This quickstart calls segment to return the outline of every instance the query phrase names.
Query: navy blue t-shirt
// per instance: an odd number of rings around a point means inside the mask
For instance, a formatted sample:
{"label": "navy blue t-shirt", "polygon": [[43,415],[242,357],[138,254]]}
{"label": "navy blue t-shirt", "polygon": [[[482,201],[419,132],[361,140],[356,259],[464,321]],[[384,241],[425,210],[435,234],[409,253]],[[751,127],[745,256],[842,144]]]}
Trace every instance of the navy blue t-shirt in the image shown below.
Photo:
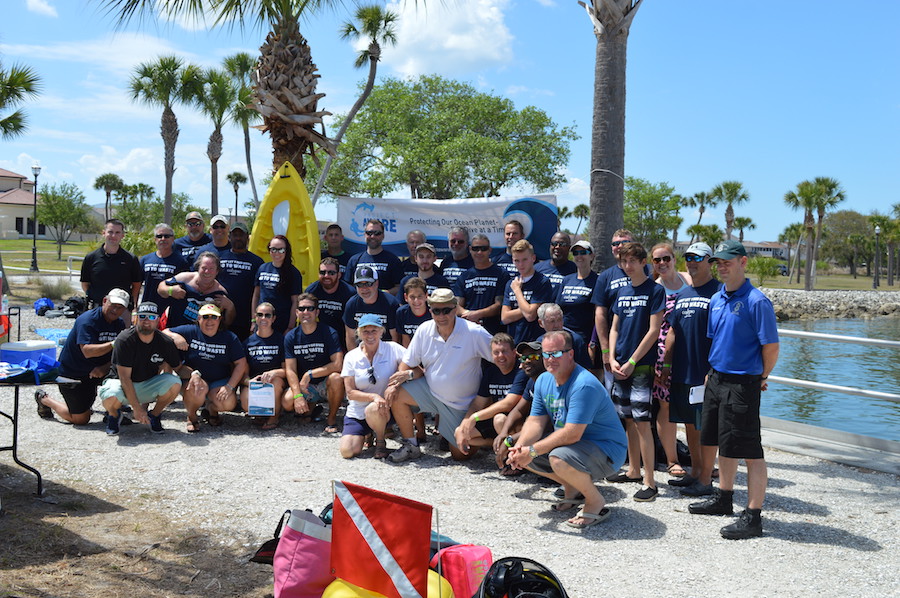
{"label": "navy blue t-shirt", "polygon": [[99,306],[82,314],[75,320],[72,330],[68,335],[61,351],[59,359],[60,365],[59,371],[64,376],[75,379],[87,378],[92,370],[111,361],[112,351],[105,355],[89,358],[85,357],[79,345],[99,344],[114,341],[120,332],[126,328],[125,323],[120,317],[110,323],[103,317],[102,307]]}
{"label": "navy blue t-shirt", "polygon": [[[552,302],[554,298],[554,292],[549,280],[542,274],[535,272],[529,280],[522,285],[522,292],[526,300],[531,304]],[[516,344],[521,342],[534,340],[543,333],[543,328],[541,328],[537,319],[530,323],[523,317],[518,320],[507,325],[507,331],[513,338]],[[505,286],[503,305],[518,310],[518,304],[515,294],[511,288],[512,279]]]}
{"label": "navy blue t-shirt", "polygon": [[339,263],[339,275],[343,277],[352,254],[346,251],[342,251],[341,255],[335,256],[329,254],[326,250],[321,252],[321,259],[326,259],[324,258],[331,257],[337,259]]}
{"label": "navy blue t-shirt", "polygon": [[188,351],[180,351],[185,364],[196,370],[200,371],[202,377],[207,383],[230,378],[233,362],[245,357],[244,348],[237,336],[228,330],[222,330],[210,337],[203,335],[198,324],[187,324],[170,329],[171,331],[184,337],[188,344]]}
{"label": "navy blue t-shirt", "polygon": [[261,337],[254,333],[248,337],[244,343],[249,369],[249,378],[253,378],[265,372],[281,368],[284,360],[284,337],[279,333],[274,333],[266,338]]}
{"label": "navy blue t-shirt", "polygon": [[505,398],[513,384],[517,376],[520,371],[524,376],[524,372],[515,367],[509,372],[505,374],[493,363],[482,361],[482,377],[478,392],[478,396],[486,397],[490,399],[491,403],[495,403]]}
{"label": "navy blue t-shirt", "polygon": [[161,297],[157,291],[157,287],[160,282],[177,274],[190,270],[188,264],[181,254],[173,251],[170,255],[164,258],[159,256],[154,252],[143,256],[139,259],[143,275],[143,290],[142,301],[151,301],[157,304],[160,314],[170,305],[171,301],[170,297]]}
{"label": "navy blue t-shirt", "polygon": [[345,340],[345,328],[343,317],[345,306],[350,299],[356,295],[355,289],[342,280],[338,281],[337,286],[332,293],[328,293],[318,280],[308,286],[305,292],[312,294],[317,297],[319,310],[319,322],[332,328],[338,333],[341,344],[342,350],[346,351]]}
{"label": "navy blue t-shirt", "polygon": [[199,247],[206,245],[212,241],[211,237],[208,233],[204,233],[195,242],[187,235],[177,238],[173,243],[173,251],[179,253],[186,260],[191,268]]}
{"label": "navy blue t-shirt", "polygon": [[679,294],[674,307],[667,319],[676,336],[671,356],[672,365],[671,378],[673,382],[695,386],[702,385],[710,368],[708,359],[711,341],[707,334],[710,300],[722,283],[712,278],[710,281],[700,287],[692,287],[684,290]]}
{"label": "navy blue t-shirt", "polygon": [[459,277],[468,269],[474,267],[474,260],[470,254],[459,260],[453,259],[452,255],[444,260],[441,265],[443,275],[450,285],[454,285]]}
{"label": "navy blue t-shirt", "polygon": [[[651,315],[664,311],[665,307],[665,288],[649,278],[637,288],[629,284],[619,289],[616,299],[611,308],[612,313],[619,316],[618,338],[615,349],[615,359],[621,364],[627,361],[639,345],[649,329]],[[654,365],[657,359],[658,353],[654,344],[636,364],[641,365]]]}
{"label": "navy blue t-shirt", "polygon": [[[439,288],[450,289],[451,287],[447,280],[439,273],[435,273],[427,279],[423,279],[426,284],[426,296],[430,295],[435,290]],[[404,293],[404,286],[410,279],[418,277],[418,270],[416,273],[407,275],[402,278],[396,297],[399,303],[402,305],[406,304]]]}
{"label": "navy blue t-shirt", "polygon": [[[401,269],[404,275],[410,274],[414,274],[418,272],[418,265],[415,260],[411,259],[405,259],[401,261]],[[437,274],[442,274],[443,272],[441,267],[436,262],[433,266],[433,271]]]}
{"label": "navy blue t-shirt", "polygon": [[359,319],[366,314],[375,314],[386,329],[382,340],[391,340],[390,331],[397,329],[396,315],[399,304],[394,296],[382,291],[378,293],[375,303],[370,305],[365,303],[359,295],[352,297],[345,306],[343,317],[344,324],[348,329],[356,330]]}
{"label": "navy blue t-shirt", "polygon": [[[299,325],[290,331],[284,339],[285,359],[296,359],[298,376],[302,376],[306,371],[328,365],[331,361],[331,356],[335,353],[341,352],[341,348],[337,333],[332,328],[319,324],[314,332],[310,334],[306,334]],[[320,382],[321,378],[310,379],[314,384]]]}
{"label": "navy blue t-shirt", "polygon": [[[453,287],[454,296],[464,298],[464,307],[468,310],[477,310],[486,308],[494,304],[498,298],[502,298],[507,284],[510,278],[508,273],[501,267],[493,264],[484,269],[469,268],[458,277]],[[503,329],[499,315],[493,317],[482,319],[482,326],[494,335]]]}
{"label": "navy blue t-shirt", "polygon": [[579,334],[586,340],[590,340],[594,327],[595,305],[590,301],[599,275],[591,271],[585,279],[579,279],[577,272],[564,277],[558,286],[555,301],[563,311],[565,327]]}
{"label": "navy blue t-shirt", "polygon": [[557,290],[564,277],[573,274],[577,274],[577,267],[574,262],[568,260],[558,267],[554,263],[552,259],[547,259],[536,264],[535,270],[545,275],[550,281],[554,289]]}
{"label": "navy blue t-shirt", "polygon": [[378,272],[378,281],[380,290],[389,290],[398,284],[403,277],[403,271],[398,257],[384,248],[379,254],[373,256],[366,251],[353,255],[348,262],[344,276],[344,280],[352,286],[354,282],[355,271],[358,265],[368,265]]}
{"label": "navy blue t-shirt", "polygon": [[422,316],[416,316],[413,311],[410,305],[404,304],[398,308],[396,317],[397,329],[400,334],[405,334],[412,337],[420,325],[432,319],[431,313],[427,308]]}
{"label": "navy blue t-shirt", "polygon": [[[276,331],[284,333],[292,319],[296,317],[291,311],[292,296],[302,294],[302,277],[298,269],[292,265],[283,264],[281,270],[275,267],[272,261],[261,265],[258,269],[254,285],[260,287],[259,302],[269,302],[274,306],[276,317],[273,327]],[[277,287],[281,279],[282,272],[286,272],[292,278],[285,290],[280,292]]]}
{"label": "navy blue t-shirt", "polygon": [[492,259],[493,263],[504,269],[511,278],[518,276],[518,270],[513,262],[511,254],[504,252]]}
{"label": "navy blue t-shirt", "polygon": [[221,269],[217,277],[218,282],[226,289],[229,299],[235,304],[235,318],[230,329],[240,336],[246,337],[249,332],[249,322],[254,313],[255,306],[251,306],[252,295],[257,272],[264,262],[259,256],[248,251],[241,253],[236,253],[229,248],[219,254]]}
{"label": "navy blue t-shirt", "polygon": [[194,259],[202,253],[205,252],[210,252],[220,256],[223,252],[231,249],[231,245],[230,241],[226,241],[225,245],[221,247],[216,247],[214,242],[210,241],[210,242],[204,245],[197,247],[194,254]]}

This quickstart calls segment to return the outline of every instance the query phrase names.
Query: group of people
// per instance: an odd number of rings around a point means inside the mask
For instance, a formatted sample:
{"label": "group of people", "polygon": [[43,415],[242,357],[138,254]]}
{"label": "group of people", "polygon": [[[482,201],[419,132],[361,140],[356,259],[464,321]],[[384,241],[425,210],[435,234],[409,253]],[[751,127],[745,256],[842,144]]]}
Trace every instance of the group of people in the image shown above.
{"label": "group of people", "polygon": [[[555,510],[582,509],[566,522],[577,529],[596,525],[610,514],[594,482],[637,483],[636,502],[656,499],[654,427],[668,461],[669,483],[688,496],[710,497],[689,507],[691,514],[731,514],[737,462],[747,460],[749,505],[738,521],[722,529],[723,537],[742,538],[762,534],[760,513],[767,483],[759,431],[759,398],[779,353],[772,303],[746,279],[747,252],[739,242],[726,241],[714,249],[694,242],[685,253],[686,272],[677,272],[675,249],[664,242],[647,251],[627,230],[617,231],[610,245],[617,264],[598,274],[592,270],[594,247],[561,231],[551,237],[549,260],[539,262],[520,222],[510,220],[504,228],[505,250],[492,260],[490,238],[455,227],[447,233],[451,255],[438,266],[436,250],[419,230],[410,232],[403,261],[384,247],[384,224],[376,219],[365,224],[366,250],[348,256],[339,224],[328,226],[317,279],[303,289],[301,274],[292,264],[290,242],[280,235],[269,241],[270,263],[248,252],[248,227],[215,215],[206,236],[199,212],[187,216],[187,234],[177,240],[168,224],[155,227],[157,251],[137,260],[118,245],[125,230],[115,219],[106,223],[103,246],[86,258],[81,283],[97,306],[79,317],[60,355],[61,373],[76,382],[60,387],[63,402],[38,391],[38,410],[43,418],[58,415],[76,424],[87,423],[97,393],[106,409],[106,433],[118,434],[126,404],[138,421],[161,433],[161,412],[181,394],[190,432],[222,424],[222,413],[248,407],[250,382],[269,384],[275,394],[274,413],[260,419],[262,429],[274,429],[284,411],[325,423],[326,433],[342,431],[340,454],[352,459],[371,446],[375,458],[400,463],[419,457],[426,434],[423,414],[433,415],[434,429],[454,459],[468,459],[480,449],[492,451],[503,476],[528,470],[561,483]],[[677,460],[675,425],[684,423],[692,462],[688,473]],[[123,318],[129,305],[137,305],[133,328]],[[711,484],[718,451],[719,487]],[[386,442],[393,434],[400,446],[390,451]],[[348,405],[341,423],[336,417],[345,399]],[[715,262],[721,281],[711,275]]]}

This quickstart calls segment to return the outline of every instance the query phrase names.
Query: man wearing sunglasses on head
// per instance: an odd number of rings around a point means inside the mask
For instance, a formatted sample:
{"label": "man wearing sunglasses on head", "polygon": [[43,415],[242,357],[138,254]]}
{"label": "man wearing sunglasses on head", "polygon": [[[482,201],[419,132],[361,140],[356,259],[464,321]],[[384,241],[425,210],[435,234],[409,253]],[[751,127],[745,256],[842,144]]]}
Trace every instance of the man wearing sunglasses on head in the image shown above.
{"label": "man wearing sunglasses on head", "polygon": [[198,248],[210,243],[213,239],[204,231],[204,221],[202,215],[198,212],[194,211],[187,214],[185,220],[187,234],[174,240],[173,247],[175,252],[180,254],[189,264],[193,262],[195,256]]}
{"label": "man wearing sunglasses on head", "polygon": [[341,279],[340,263],[337,258],[329,256],[323,258],[319,265],[318,272],[318,280],[309,285],[304,291],[313,295],[318,299],[319,309],[319,321],[335,330],[338,334],[343,352],[347,351],[346,331],[343,319],[345,307],[349,300],[356,295],[355,289]]}
{"label": "man wearing sunglasses on head", "polygon": [[554,331],[546,334],[542,342],[542,357],[547,371],[537,379],[531,411],[514,446],[509,452],[508,464],[515,469],[523,468],[563,484],[564,496],[553,506],[556,511],[569,511],[584,502],[584,508],[566,522],[569,526],[581,529],[602,522],[611,514],[594,482],[614,473],[623,464],[626,453],[627,439],[610,398],[597,379],[588,371],[575,363],[571,335],[565,331]]}
{"label": "man wearing sunglasses on head", "polygon": [[182,272],[189,271],[190,267],[180,253],[173,251],[174,230],[167,224],[161,223],[154,226],[154,233],[155,243],[157,248],[155,252],[143,256],[139,259],[144,279],[143,285],[142,302],[150,301],[157,305],[161,314],[171,304],[171,297],[161,297],[156,290],[160,282]]}
{"label": "man wearing sunglasses on head", "polygon": [[384,223],[376,219],[370,219],[365,226],[365,241],[367,246],[366,250],[351,257],[348,263],[343,279],[350,284],[354,284],[354,277],[357,267],[364,265],[378,271],[378,278],[379,288],[393,295],[397,293],[400,281],[403,277],[403,270],[399,258],[382,247],[385,235]]}
{"label": "man wearing sunglasses on head", "polygon": [[433,319],[421,325],[413,337],[397,373],[392,375],[384,397],[390,403],[392,413],[400,429],[403,444],[388,457],[392,462],[402,462],[422,456],[413,427],[413,412],[430,412],[439,416],[439,432],[450,444],[451,456],[457,460],[466,459],[466,454],[457,446],[454,434],[461,422],[475,411],[474,401],[480,386],[482,359],[492,361],[491,336],[483,327],[456,316],[457,301],[450,289],[436,289],[427,299]]}
{"label": "man wearing sunglasses on head", "polygon": [[[158,330],[159,307],[154,303],[145,301],[140,304],[137,311],[138,320],[135,326],[120,333],[113,344],[112,366],[98,393],[107,412],[106,431],[107,435],[118,435],[122,419],[121,406],[127,402],[133,408],[133,419],[140,423],[148,424],[152,433],[163,433],[161,421],[162,411],[176,399],[181,390],[181,379],[173,372],[180,364],[180,356],[173,340]],[[152,409],[148,408],[150,403],[155,403]]]}

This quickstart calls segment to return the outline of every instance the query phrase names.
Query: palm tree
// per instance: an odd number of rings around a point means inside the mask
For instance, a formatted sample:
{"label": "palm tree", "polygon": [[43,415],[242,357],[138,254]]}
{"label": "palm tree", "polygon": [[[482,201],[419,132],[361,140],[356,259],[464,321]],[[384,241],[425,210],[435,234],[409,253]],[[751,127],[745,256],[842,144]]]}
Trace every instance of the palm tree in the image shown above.
{"label": "palm tree", "polygon": [[732,232],[734,228],[734,211],[733,206],[745,203],[749,200],[749,195],[740,181],[726,181],[713,188],[710,194],[715,201],[727,204],[725,215],[726,225],[725,235],[728,240],[732,239]]}
{"label": "palm tree", "polygon": [[590,217],[590,207],[586,204],[578,204],[574,209],[572,213],[574,217],[578,218],[575,235],[577,236],[580,230],[580,226],[584,220],[588,220]]}
{"label": "palm tree", "polygon": [[0,61],[0,139],[9,140],[24,134],[27,128],[27,118],[25,112],[21,109],[17,109],[6,115],[7,110],[12,110],[21,104],[27,99],[37,97],[41,90],[41,79],[32,68],[15,64],[6,71]]}
{"label": "palm tree", "polygon": [[683,224],[684,220],[680,215],[681,210],[686,207],[692,207],[694,203],[692,198],[687,198],[679,194],[673,194],[672,199],[676,201],[676,208],[671,222],[672,228],[672,243],[673,247],[677,246],[678,233],[681,225]]}
{"label": "palm tree", "polygon": [[744,240],[744,230],[753,230],[757,228],[755,224],[750,217],[735,217],[733,222],[735,228],[739,230],[739,240],[742,244]]}
{"label": "palm tree", "polygon": [[[360,51],[354,64],[355,68],[361,68],[368,63],[369,67],[368,79],[362,93],[344,119],[339,130],[334,139],[334,144],[339,144],[350,123],[370,94],[374,85],[377,67],[381,54],[381,44],[393,46],[396,42],[395,24],[398,19],[398,15],[377,5],[359,6],[355,14],[357,23],[348,21],[343,24],[340,33],[342,39],[356,40],[366,37],[369,41],[368,48]],[[328,155],[312,196],[312,204],[315,206],[335,156]]]}
{"label": "palm tree", "polygon": [[232,172],[225,177],[227,181],[232,184],[235,194],[235,212],[234,210],[235,220],[238,218],[238,197],[239,185],[247,183],[248,179],[243,173],[237,172]]}
{"label": "palm tree", "polygon": [[[597,42],[595,57],[591,170],[590,174],[591,206],[590,237],[594,247],[605,247],[615,231],[624,225],[624,178],[627,40],[632,22],[643,0],[589,0],[579,3],[586,11],[592,23]],[[612,266],[614,259],[610,251],[596,251],[594,260],[597,267]]]}
{"label": "palm tree", "polygon": [[244,27],[246,20],[271,29],[266,38],[257,67],[252,74],[254,86],[253,107],[263,115],[263,124],[255,127],[270,134],[273,147],[273,174],[286,160],[293,163],[301,177],[305,176],[304,155],[314,153],[319,147],[331,155],[335,154],[335,143],[314,129],[322,126],[322,119],[331,113],[317,110],[317,102],[325,95],[315,93],[318,76],[307,42],[300,32],[300,19],[313,11],[338,5],[337,0],[323,0],[312,2],[305,0],[165,0],[95,0],[103,3],[109,11],[115,13],[121,25],[134,19],[155,19],[159,16],[204,19],[212,14],[215,25],[230,24]]}
{"label": "palm tree", "polygon": [[848,236],[848,241],[852,248],[853,254],[852,260],[850,264],[850,272],[855,280],[857,277],[857,272],[858,250],[859,247],[864,245],[866,241],[865,237],[860,234],[852,234]]}
{"label": "palm tree", "polygon": [[798,184],[796,190],[787,192],[784,197],[785,203],[794,209],[804,209],[804,215],[803,224],[806,230],[806,257],[805,280],[805,290],[809,291],[813,290],[812,267],[815,258],[814,239],[815,220],[813,212],[816,208],[817,200],[820,191],[813,182],[806,180]]}
{"label": "palm tree", "polygon": [[105,218],[107,221],[110,217],[111,198],[113,191],[119,191],[124,185],[123,180],[117,175],[113,173],[106,173],[96,178],[93,187],[96,190],[103,190],[106,196],[105,207]]}
{"label": "palm tree", "polygon": [[705,225],[695,224],[687,229],[687,233],[692,235],[692,237],[709,245],[713,248],[724,239],[724,234],[721,228],[715,224]]}
{"label": "palm tree", "polygon": [[207,69],[203,75],[203,84],[195,96],[194,100],[200,111],[212,121],[214,129],[210,136],[206,152],[211,164],[211,211],[214,215],[219,213],[218,206],[218,170],[217,163],[222,153],[223,136],[221,130],[227,119],[228,112],[233,108],[236,96],[236,90],[230,77],[223,71],[216,69]]}
{"label": "palm tree", "polygon": [[248,176],[252,191],[254,203],[258,209],[259,201],[253,173],[251,161],[249,128],[259,120],[260,116],[258,112],[250,106],[252,100],[251,75],[256,66],[257,60],[247,52],[240,52],[224,59],[224,68],[232,78],[237,88],[237,99],[231,109],[230,117],[231,121],[241,126],[244,137],[245,158]]}
{"label": "palm tree", "polygon": [[826,211],[841,202],[845,199],[845,193],[840,184],[837,180],[829,177],[816,177],[813,182],[819,189],[816,205],[817,219],[815,243],[815,260],[813,263],[813,277],[815,280],[816,272],[816,263],[819,258],[819,250],[821,243],[823,223]]}
{"label": "palm tree", "polygon": [[571,217],[572,213],[570,209],[566,206],[562,206],[557,208],[557,231],[562,229],[561,223],[563,219]]}
{"label": "palm tree", "polygon": [[[789,282],[793,271],[791,265],[791,253],[793,245],[799,248],[805,230],[802,223],[793,223],[784,229],[778,238],[779,243],[783,243],[787,245],[787,256],[786,260],[788,264],[789,278]],[[799,266],[799,258],[798,263]]]}
{"label": "palm tree", "polygon": [[[700,225],[703,216],[707,207],[716,207],[718,203],[717,199],[704,192],[696,192],[691,198],[687,199],[687,205],[690,207],[697,207],[699,215],[696,225]],[[691,242],[693,243],[695,239],[692,235]]]}
{"label": "palm tree", "polygon": [[163,109],[160,131],[164,146],[164,171],[165,175],[164,218],[165,222],[172,222],[172,182],[175,169],[175,148],[179,134],[178,122],[172,107],[177,103],[189,103],[196,94],[200,79],[200,71],[198,67],[186,63],[180,58],[173,55],[159,57],[156,61],[140,64],[134,71],[129,84],[132,100]]}

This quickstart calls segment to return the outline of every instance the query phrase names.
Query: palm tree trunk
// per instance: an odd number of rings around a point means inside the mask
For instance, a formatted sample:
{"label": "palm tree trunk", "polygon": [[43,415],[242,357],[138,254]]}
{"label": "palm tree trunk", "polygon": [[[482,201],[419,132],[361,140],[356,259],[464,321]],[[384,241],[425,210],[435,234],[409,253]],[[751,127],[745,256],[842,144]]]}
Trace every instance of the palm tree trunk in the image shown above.
{"label": "palm tree trunk", "polygon": [[[597,37],[593,107],[592,148],[590,183],[590,240],[594,247],[606,247],[616,231],[624,225],[624,183],[626,72],[627,39],[629,30],[627,26],[622,29],[606,27],[602,32],[595,31]],[[614,259],[610,251],[596,251],[594,258],[594,269],[602,269],[612,265]]]}
{"label": "palm tree trunk", "polygon": [[[256,208],[258,209],[260,204],[258,197],[255,181],[252,169],[250,150],[250,142],[249,129],[248,125],[243,127],[244,139],[245,157],[248,174],[248,178],[250,183]],[[237,207],[235,213],[237,216]]]}
{"label": "palm tree trunk", "polygon": [[106,189],[105,217],[106,221],[110,219],[111,194],[112,190],[110,189]]}
{"label": "palm tree trunk", "polygon": [[725,213],[726,227],[726,239],[731,241],[732,236],[734,217],[734,212],[732,204],[728,203]]}
{"label": "palm tree trunk", "polygon": [[807,235],[807,241],[805,283],[805,290],[809,291],[813,290],[813,273],[815,261],[815,250],[814,227],[813,216],[809,212],[806,219]]}
{"label": "palm tree trunk", "polygon": [[218,173],[217,162],[221,155],[222,151],[222,147],[223,137],[219,128],[216,128],[211,135],[208,144],[207,154],[211,163],[211,211],[213,215],[219,214],[218,205]]}
{"label": "palm tree trunk", "polygon": [[164,162],[165,184],[164,207],[164,222],[171,223],[172,219],[172,205],[173,179],[175,168],[175,148],[179,134],[179,130],[176,116],[170,107],[166,106],[163,112],[161,123],[161,134],[164,145]]}

